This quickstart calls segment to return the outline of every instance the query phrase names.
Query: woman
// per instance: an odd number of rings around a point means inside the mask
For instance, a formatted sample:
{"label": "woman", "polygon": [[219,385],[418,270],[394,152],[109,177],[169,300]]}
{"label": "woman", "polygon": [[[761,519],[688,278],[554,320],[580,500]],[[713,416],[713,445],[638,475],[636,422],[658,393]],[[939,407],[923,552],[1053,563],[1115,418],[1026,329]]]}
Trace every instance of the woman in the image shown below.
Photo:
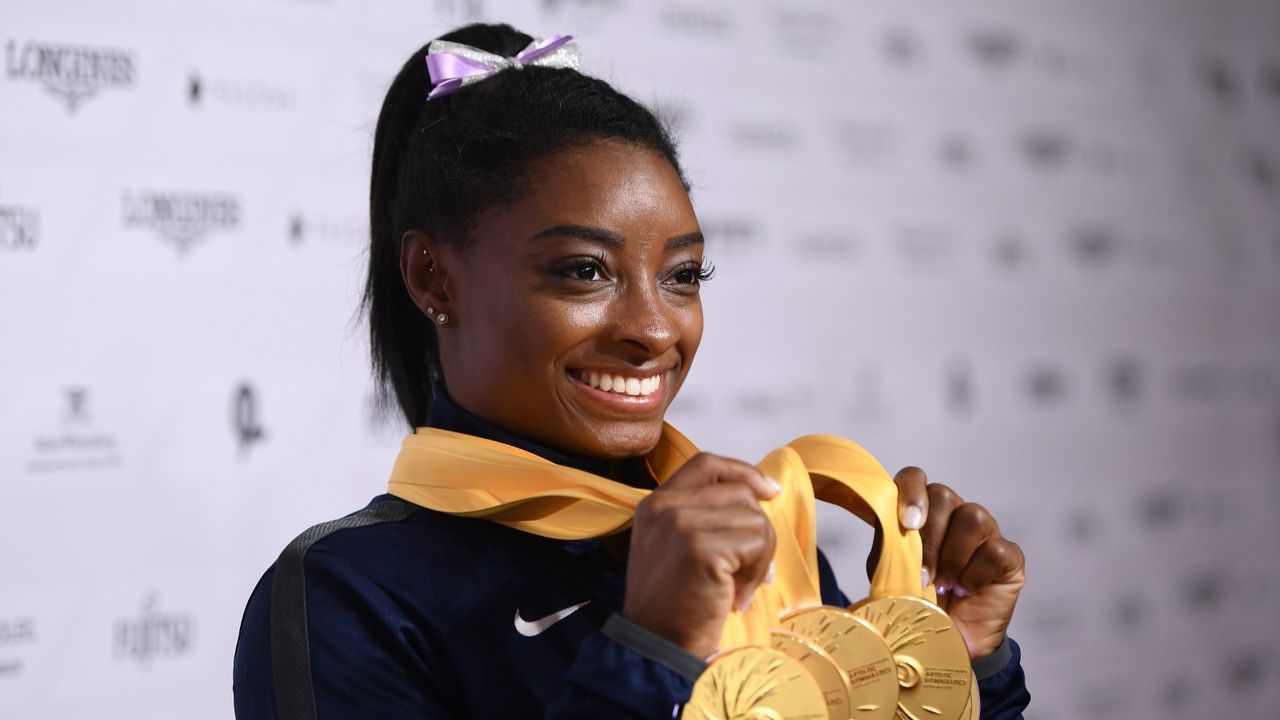
{"label": "woman", "polygon": [[[712,275],[673,143],[650,112],[604,83],[568,68],[570,48],[541,44],[505,25],[471,25],[440,38],[521,62],[489,74],[474,71],[477,51],[447,45],[455,54],[426,61],[429,45],[410,58],[389,89],[376,130],[371,191],[371,249],[367,292],[375,371],[411,426],[448,440],[570,472],[572,468],[653,492],[635,508],[631,530],[571,540],[519,529],[527,517],[494,522],[382,495],[354,515],[310,529],[291,544],[259,583],[246,609],[235,661],[235,704],[238,717],[672,717],[716,647],[730,612],[746,607],[769,576],[776,537],[760,505],[779,487],[746,462],[705,454],[694,456],[658,488],[645,458],[664,438],[663,415],[689,372],[703,330],[699,286]],[[922,530],[926,567],[966,640],[982,690],[983,717],[1016,717],[1028,701],[1014,644],[1004,636],[1023,578],[1023,556],[984,511],[910,467],[898,474],[901,523]],[[826,561],[819,556],[822,601],[847,606]]]}

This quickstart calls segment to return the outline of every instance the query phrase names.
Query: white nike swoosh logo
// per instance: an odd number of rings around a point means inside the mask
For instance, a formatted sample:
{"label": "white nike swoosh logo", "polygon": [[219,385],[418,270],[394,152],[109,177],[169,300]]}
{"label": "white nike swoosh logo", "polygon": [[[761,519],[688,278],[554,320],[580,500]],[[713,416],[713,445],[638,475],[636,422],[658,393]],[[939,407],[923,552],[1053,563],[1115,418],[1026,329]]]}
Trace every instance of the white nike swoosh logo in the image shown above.
{"label": "white nike swoosh logo", "polygon": [[516,631],[526,637],[533,637],[542,633],[558,622],[566,618],[582,607],[588,604],[588,600],[533,621],[524,620],[520,615],[520,610],[516,611],[514,621]]}

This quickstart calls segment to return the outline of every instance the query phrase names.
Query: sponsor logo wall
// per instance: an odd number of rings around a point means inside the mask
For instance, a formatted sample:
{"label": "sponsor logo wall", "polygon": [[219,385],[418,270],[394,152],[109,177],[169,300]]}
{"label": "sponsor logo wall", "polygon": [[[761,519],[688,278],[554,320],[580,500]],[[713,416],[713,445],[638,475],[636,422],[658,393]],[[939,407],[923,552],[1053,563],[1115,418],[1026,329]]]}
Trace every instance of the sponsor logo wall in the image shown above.
{"label": "sponsor logo wall", "polygon": [[[634,2],[583,0],[358,3],[353,0],[94,5],[57,1],[7,8],[0,43],[0,501],[0,718],[230,718],[230,669],[240,614],[257,578],[292,537],[312,524],[353,511],[382,491],[404,428],[372,407],[365,330],[355,319],[364,257],[369,150],[382,92],[410,52],[449,27],[476,19],[504,20],[534,32],[577,34],[588,67],[657,109],[678,132],[717,279],[704,290],[708,334],[672,420],[707,449],[750,460],[804,432],[837,432],[868,446],[890,470],[912,463],[987,506],[1028,553],[1028,584],[1011,632],[1023,644],[1035,719],[1269,717],[1280,695],[1280,199],[1280,7],[1274,3],[1060,2]],[[824,508],[819,531],[850,595],[862,593],[869,529]]]}

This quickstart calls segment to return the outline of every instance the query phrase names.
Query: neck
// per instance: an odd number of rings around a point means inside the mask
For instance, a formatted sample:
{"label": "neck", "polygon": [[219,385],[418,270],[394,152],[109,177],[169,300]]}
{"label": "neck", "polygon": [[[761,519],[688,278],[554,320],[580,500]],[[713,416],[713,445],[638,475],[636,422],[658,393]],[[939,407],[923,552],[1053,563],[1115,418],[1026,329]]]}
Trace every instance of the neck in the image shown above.
{"label": "neck", "polygon": [[432,405],[426,422],[427,426],[471,435],[513,446],[539,456],[556,464],[571,467],[637,487],[653,488],[655,484],[642,458],[610,459],[577,455],[529,439],[506,429],[464,408],[451,397],[442,385],[437,384],[434,389]]}

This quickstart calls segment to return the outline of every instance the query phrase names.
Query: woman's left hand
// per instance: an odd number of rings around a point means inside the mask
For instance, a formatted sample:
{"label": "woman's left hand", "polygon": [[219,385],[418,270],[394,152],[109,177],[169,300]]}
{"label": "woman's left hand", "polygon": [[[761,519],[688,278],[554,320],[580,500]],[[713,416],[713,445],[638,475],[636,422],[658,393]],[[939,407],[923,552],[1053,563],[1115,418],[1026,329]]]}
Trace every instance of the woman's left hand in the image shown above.
{"label": "woman's left hand", "polygon": [[983,506],[965,501],[948,486],[929,482],[924,471],[916,467],[906,467],[894,477],[899,490],[899,522],[907,529],[919,529],[922,538],[924,579],[936,586],[939,603],[957,625],[967,644],[972,659],[993,653],[1003,641],[1025,579],[1025,559],[1020,546],[1001,535],[997,522]]}

